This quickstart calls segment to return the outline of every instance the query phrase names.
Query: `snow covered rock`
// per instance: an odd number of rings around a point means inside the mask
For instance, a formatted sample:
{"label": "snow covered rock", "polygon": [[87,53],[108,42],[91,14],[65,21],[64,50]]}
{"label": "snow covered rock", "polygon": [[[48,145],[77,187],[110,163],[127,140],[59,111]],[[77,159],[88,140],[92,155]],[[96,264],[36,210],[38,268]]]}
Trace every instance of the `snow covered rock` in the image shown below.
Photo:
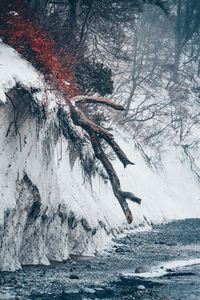
{"label": "snow covered rock", "polygon": [[[11,48],[0,44],[0,63],[2,68],[1,77],[1,91],[3,102],[0,108],[0,130],[1,134],[0,147],[0,159],[1,163],[0,176],[0,188],[1,192],[0,201],[0,270],[14,270],[21,267],[21,264],[49,264],[50,260],[63,260],[68,258],[70,253],[82,255],[83,254],[91,255],[102,248],[108,240],[107,236],[111,234],[112,225],[118,227],[114,215],[108,220],[104,214],[107,209],[108,212],[115,202],[110,189],[106,196],[112,198],[111,203],[105,204],[105,191],[99,192],[104,184],[102,179],[96,178],[93,190],[89,181],[84,176],[80,161],[76,159],[75,151],[69,141],[64,138],[60,131],[56,114],[55,102],[52,95],[48,94],[48,109],[50,113],[45,113],[46,96],[42,87],[42,80],[34,69]],[[119,207],[117,207],[119,219],[123,220],[123,215]],[[84,150],[86,157],[87,151],[87,146]]]}
{"label": "snow covered rock", "polygon": [[[66,260],[70,254],[81,255],[93,255],[98,251],[102,250],[111,238],[128,227],[123,212],[114,196],[109,182],[105,183],[105,177],[91,174],[90,181],[84,171],[83,163],[94,156],[90,145],[86,143],[82,150],[82,161],[78,157],[77,149],[73,147],[73,141],[63,136],[69,134],[69,128],[79,133],[79,137],[83,138],[82,132],[70,124],[65,133],[59,128],[58,111],[55,95],[46,92],[43,79],[30,64],[23,60],[12,48],[0,43],[0,149],[0,270],[16,270],[23,264],[49,264],[51,260]],[[114,165],[120,177],[122,188],[131,191],[143,199],[141,206],[130,202],[134,217],[133,227],[145,224],[157,223],[173,219],[199,216],[200,212],[199,198],[200,186],[181,147],[167,148],[162,159],[163,168],[153,169],[149,168],[140,151],[136,149],[132,140],[115,129],[118,136],[118,142],[127,155],[136,165],[124,169],[120,162],[115,161]]]}

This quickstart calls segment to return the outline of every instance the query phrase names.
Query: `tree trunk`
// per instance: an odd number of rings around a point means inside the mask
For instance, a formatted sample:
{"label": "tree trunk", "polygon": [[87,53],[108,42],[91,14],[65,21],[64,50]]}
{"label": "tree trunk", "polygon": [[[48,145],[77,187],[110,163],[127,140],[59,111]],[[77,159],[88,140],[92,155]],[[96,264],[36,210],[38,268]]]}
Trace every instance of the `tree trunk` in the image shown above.
{"label": "tree trunk", "polygon": [[136,87],[134,83],[132,84],[134,84],[131,91],[126,103],[125,114],[125,116],[127,116],[129,112],[132,100],[133,100],[133,97],[135,93]]}
{"label": "tree trunk", "polygon": [[81,0],[69,0],[70,10],[70,16],[69,20],[70,24],[70,30],[71,38],[72,42],[76,37],[77,29],[77,18],[80,11],[80,4]]}
{"label": "tree trunk", "polygon": [[172,79],[176,82],[178,79],[178,71],[180,59],[182,49],[181,45],[182,41],[181,34],[182,36],[181,19],[181,1],[183,0],[178,0],[177,7],[176,27],[175,36],[175,49],[174,64],[174,68],[172,76]]}

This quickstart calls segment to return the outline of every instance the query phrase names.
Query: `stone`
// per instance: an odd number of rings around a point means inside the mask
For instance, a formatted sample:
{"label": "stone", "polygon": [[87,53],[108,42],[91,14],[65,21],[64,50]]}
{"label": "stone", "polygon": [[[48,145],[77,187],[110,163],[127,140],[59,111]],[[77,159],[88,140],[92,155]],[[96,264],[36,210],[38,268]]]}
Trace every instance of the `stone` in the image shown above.
{"label": "stone", "polygon": [[79,276],[75,274],[72,274],[68,277],[71,279],[79,279]]}
{"label": "stone", "polygon": [[142,266],[138,266],[135,270],[135,273],[144,273],[151,272],[151,268],[150,267],[145,265],[140,265]]}
{"label": "stone", "polygon": [[139,290],[145,290],[145,286],[143,285],[138,285],[137,288]]}
{"label": "stone", "polygon": [[75,288],[72,288],[64,290],[64,293],[67,294],[78,294],[79,293],[79,289]]}
{"label": "stone", "polygon": [[92,294],[96,293],[95,292],[95,290],[91,288],[86,288],[88,287],[84,288],[84,292]]}

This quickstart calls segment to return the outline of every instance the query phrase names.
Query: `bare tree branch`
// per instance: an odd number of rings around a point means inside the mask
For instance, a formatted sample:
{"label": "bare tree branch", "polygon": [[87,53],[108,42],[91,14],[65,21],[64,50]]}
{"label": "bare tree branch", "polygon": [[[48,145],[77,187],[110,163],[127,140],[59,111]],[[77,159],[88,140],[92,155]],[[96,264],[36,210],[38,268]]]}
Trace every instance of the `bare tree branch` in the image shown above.
{"label": "bare tree branch", "polygon": [[103,104],[111,107],[117,110],[123,111],[124,110],[125,110],[123,106],[113,102],[112,100],[106,98],[90,96],[86,96],[80,95],[82,96],[77,96],[70,99],[72,103],[75,102],[76,104],[81,103],[90,103]]}
{"label": "bare tree branch", "polygon": [[[128,199],[139,204],[141,203],[141,199],[136,196],[130,192],[124,191],[121,190],[120,182],[115,170],[112,165],[104,151],[101,144],[101,138],[108,143],[111,147],[125,167],[129,164],[133,164],[126,156],[120,147],[115,141],[113,135],[108,131],[95,124],[95,123],[88,119],[86,115],[77,107],[77,104],[82,103],[95,103],[104,104],[113,108],[117,110],[125,110],[121,105],[116,104],[110,100],[105,98],[97,97],[80,96],[76,96],[71,99],[65,99],[70,109],[71,118],[74,124],[75,125],[79,126],[86,131],[90,138],[91,143],[94,151],[95,157],[100,160],[106,171],[108,175],[114,194],[118,201],[124,213],[129,224],[132,222],[133,218],[132,214],[125,199]],[[62,117],[65,113],[64,109],[61,107],[59,107],[60,112],[58,115],[61,123],[65,118]]]}

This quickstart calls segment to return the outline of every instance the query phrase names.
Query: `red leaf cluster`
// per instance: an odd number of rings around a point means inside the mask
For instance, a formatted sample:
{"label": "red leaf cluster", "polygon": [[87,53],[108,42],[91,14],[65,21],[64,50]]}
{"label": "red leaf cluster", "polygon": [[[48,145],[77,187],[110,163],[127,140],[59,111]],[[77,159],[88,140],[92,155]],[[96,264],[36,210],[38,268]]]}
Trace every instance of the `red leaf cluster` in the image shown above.
{"label": "red leaf cluster", "polygon": [[49,39],[43,28],[34,21],[34,14],[27,4],[26,0],[1,0],[0,7],[0,35],[4,42],[10,45],[18,51],[23,57],[29,61],[40,71],[41,71],[50,82],[54,84],[54,87],[60,90],[69,98],[78,94],[78,88],[73,71],[75,60],[69,55],[63,52],[59,54],[55,49],[55,42]]}

